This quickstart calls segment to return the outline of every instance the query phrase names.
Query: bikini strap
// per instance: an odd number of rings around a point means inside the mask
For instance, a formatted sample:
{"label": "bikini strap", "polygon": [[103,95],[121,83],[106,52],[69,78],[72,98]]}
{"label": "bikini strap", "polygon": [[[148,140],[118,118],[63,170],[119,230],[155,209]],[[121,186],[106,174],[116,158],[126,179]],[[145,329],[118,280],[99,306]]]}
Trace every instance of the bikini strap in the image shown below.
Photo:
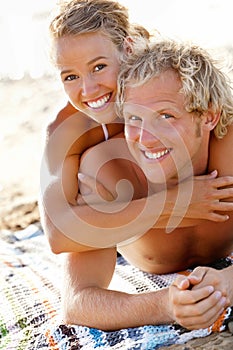
{"label": "bikini strap", "polygon": [[105,141],[107,141],[109,137],[107,126],[105,124],[101,124],[102,126],[103,131],[105,139]]}

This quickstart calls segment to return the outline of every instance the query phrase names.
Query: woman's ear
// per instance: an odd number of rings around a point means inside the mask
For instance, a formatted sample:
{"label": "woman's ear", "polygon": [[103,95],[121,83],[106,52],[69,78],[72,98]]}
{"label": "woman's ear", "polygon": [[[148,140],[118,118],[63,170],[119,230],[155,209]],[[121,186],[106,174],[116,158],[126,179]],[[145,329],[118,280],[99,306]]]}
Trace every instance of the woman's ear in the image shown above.
{"label": "woman's ear", "polygon": [[125,53],[129,54],[133,52],[133,44],[134,42],[132,37],[129,36],[125,38],[124,43],[124,47]]}
{"label": "woman's ear", "polygon": [[220,118],[221,113],[222,112],[218,111],[213,112],[215,111],[208,110],[210,111],[205,112],[203,116],[204,118],[204,128],[208,129],[210,131],[214,129],[218,122]]}

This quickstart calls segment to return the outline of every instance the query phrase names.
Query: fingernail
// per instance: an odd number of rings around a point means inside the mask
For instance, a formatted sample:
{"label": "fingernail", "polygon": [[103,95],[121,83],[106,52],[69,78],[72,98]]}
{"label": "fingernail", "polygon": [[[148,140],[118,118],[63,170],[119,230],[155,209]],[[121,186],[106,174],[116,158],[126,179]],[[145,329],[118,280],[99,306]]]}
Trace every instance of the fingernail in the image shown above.
{"label": "fingernail", "polygon": [[222,295],[220,291],[216,291],[215,293],[215,297],[217,300],[221,298]]}
{"label": "fingernail", "polygon": [[212,286],[208,286],[208,290],[210,294],[214,292],[214,287]]}
{"label": "fingernail", "polygon": [[221,305],[225,306],[226,302],[226,297],[222,297],[220,303]]}
{"label": "fingernail", "polygon": [[79,180],[83,180],[85,176],[83,173],[78,173],[78,178]]}

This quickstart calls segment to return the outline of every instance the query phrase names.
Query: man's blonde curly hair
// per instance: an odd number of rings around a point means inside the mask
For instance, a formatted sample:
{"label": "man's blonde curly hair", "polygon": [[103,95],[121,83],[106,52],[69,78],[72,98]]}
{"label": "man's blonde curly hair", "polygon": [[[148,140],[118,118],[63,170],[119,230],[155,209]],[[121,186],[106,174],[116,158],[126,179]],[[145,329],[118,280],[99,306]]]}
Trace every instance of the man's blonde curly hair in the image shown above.
{"label": "man's blonde curly hair", "polygon": [[181,92],[185,95],[186,105],[185,107],[188,112],[196,112],[200,115],[205,112],[210,108],[216,113],[220,114],[219,121],[214,130],[216,137],[221,138],[226,135],[228,126],[233,123],[233,98],[232,89],[229,78],[217,67],[217,63],[210,56],[207,51],[193,44],[175,41],[168,39],[161,39],[156,42],[148,43],[140,41],[139,45],[134,45],[134,53],[130,54],[121,66],[118,82],[118,94],[117,99],[118,113],[122,115],[122,111],[124,100],[124,93],[126,86],[140,86],[152,78],[158,76],[166,70],[171,69],[178,73],[182,83],[182,87]]}

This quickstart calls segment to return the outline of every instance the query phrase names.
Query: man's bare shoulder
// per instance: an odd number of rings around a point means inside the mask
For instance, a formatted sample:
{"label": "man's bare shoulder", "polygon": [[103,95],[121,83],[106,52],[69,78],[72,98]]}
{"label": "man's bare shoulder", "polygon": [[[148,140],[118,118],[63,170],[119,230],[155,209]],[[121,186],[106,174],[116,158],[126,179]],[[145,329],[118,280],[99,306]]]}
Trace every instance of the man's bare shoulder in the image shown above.
{"label": "man's bare shoulder", "polygon": [[222,139],[218,139],[212,134],[211,136],[209,156],[209,171],[216,169],[218,170],[218,175],[221,176],[233,176],[233,162],[231,161],[233,145],[233,124],[228,127],[228,129],[227,133]]}

